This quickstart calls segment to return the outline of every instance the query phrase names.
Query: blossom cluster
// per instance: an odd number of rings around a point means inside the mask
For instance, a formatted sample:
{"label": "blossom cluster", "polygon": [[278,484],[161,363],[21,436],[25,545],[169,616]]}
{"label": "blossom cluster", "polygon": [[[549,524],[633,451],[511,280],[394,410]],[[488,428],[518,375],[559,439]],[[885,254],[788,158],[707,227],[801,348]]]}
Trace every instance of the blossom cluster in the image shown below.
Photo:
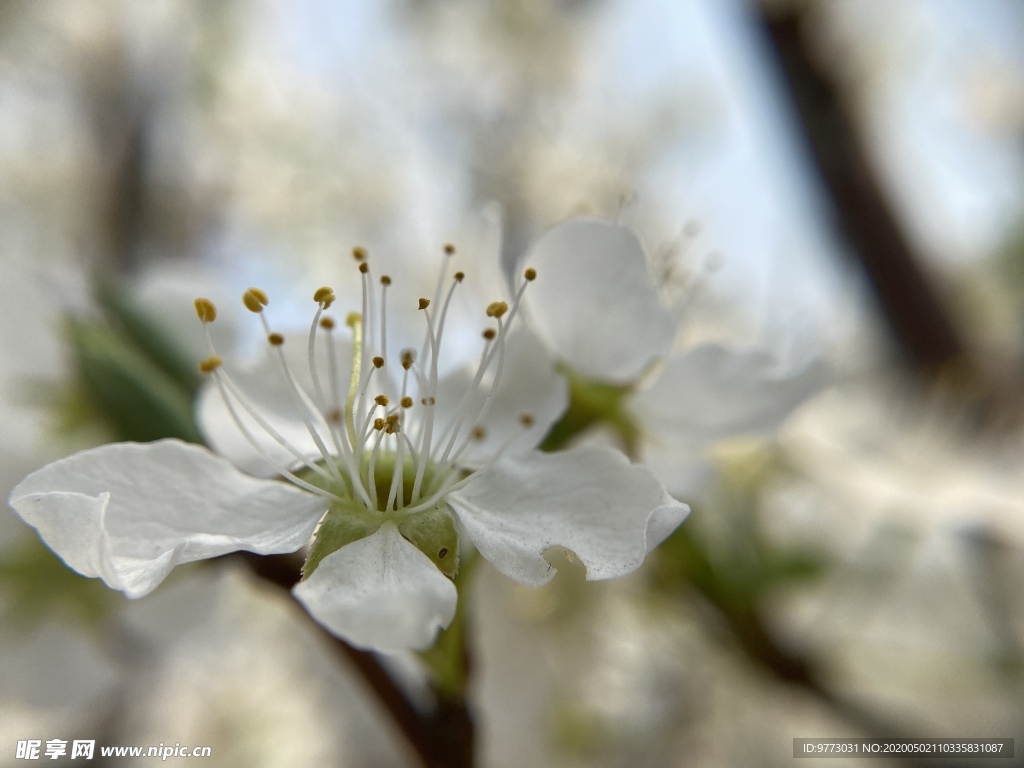
{"label": "blossom cluster", "polygon": [[[364,249],[353,250],[361,294],[359,305],[331,313],[338,300],[332,288],[319,288],[308,333],[296,336],[275,331],[269,318],[271,297],[255,287],[243,295],[243,306],[259,318],[266,340],[264,357],[248,367],[226,361],[212,343],[199,368],[209,376],[195,410],[208,447],[173,440],[103,445],[52,463],[25,478],[10,495],[10,504],[68,566],[134,598],[150,593],[177,565],[241,550],[264,554],[305,551],[304,574],[292,592],[319,623],[355,645],[384,652],[427,648],[455,615],[460,554],[471,546],[506,576],[526,585],[542,585],[554,576],[545,554],[556,546],[570,551],[593,580],[629,574],[683,521],[690,508],[670,495],[650,467],[636,461],[670,447],[692,449],[721,436],[768,430],[821,382],[820,371],[812,367],[794,376],[783,375],[768,355],[711,345],[675,352],[676,322],[663,303],[637,234],[617,223],[583,218],[564,222],[546,233],[506,275],[508,298],[481,304],[478,348],[450,343],[453,297],[472,291],[462,271],[451,271],[455,248],[446,247],[433,297],[396,301],[398,279],[377,273]],[[539,450],[592,392],[606,393],[591,418],[615,423],[630,455],[603,444]],[[207,332],[219,312],[210,300],[196,299],[196,312]],[[419,343],[397,349],[394,339],[419,324]]]}

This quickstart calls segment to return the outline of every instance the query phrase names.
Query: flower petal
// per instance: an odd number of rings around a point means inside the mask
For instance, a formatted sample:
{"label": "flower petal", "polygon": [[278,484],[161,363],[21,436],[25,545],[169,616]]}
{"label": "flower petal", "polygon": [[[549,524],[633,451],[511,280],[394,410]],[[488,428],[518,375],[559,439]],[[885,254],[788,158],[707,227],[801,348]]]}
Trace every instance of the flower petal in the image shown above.
{"label": "flower petal", "polygon": [[[476,421],[490,388],[487,378],[476,393],[464,403],[464,396],[472,388],[473,374],[464,369],[450,375],[439,383],[435,415],[435,441],[446,432],[461,412],[468,414],[455,446],[460,445],[473,427],[483,426],[482,438],[470,440],[459,460],[460,466],[477,467],[483,465],[509,440],[516,438],[515,449],[530,450],[540,443],[551,427],[563,414],[568,404],[568,388],[564,377],[557,372],[554,362],[535,335],[524,329],[516,329],[507,339],[502,378],[492,397],[492,402],[482,423]],[[531,419],[529,426],[522,422],[526,413]]]}
{"label": "flower petal", "polygon": [[244,475],[225,460],[200,447],[173,439],[144,444],[118,443],[83,451],[48,465],[26,477],[11,493],[10,503],[24,521],[35,527],[43,540],[70,567],[85,576],[102,578],[107,585],[133,598],[145,595],[158,585],[175,565],[243,550],[266,554],[296,551],[306,543],[327,505],[324,500],[280,482],[258,480]]}
{"label": "flower petal", "polygon": [[401,536],[393,523],[386,523],[376,533],[345,546],[324,558],[310,577],[297,585],[292,592],[315,619],[333,633],[359,647],[389,653],[430,647],[439,629],[446,627],[454,617],[457,600],[457,591],[452,581],[445,577],[425,555]]}
{"label": "flower petal", "polygon": [[536,269],[538,277],[526,290],[524,298],[536,330],[551,347],[574,371],[588,378],[620,383],[632,381],[654,360],[667,354],[676,334],[676,324],[670,312],[662,303],[648,268],[643,245],[634,231],[618,223],[588,218],[574,218],[556,225],[536,242],[522,263]]}
{"label": "flower petal", "polygon": [[562,546],[572,551],[586,567],[588,580],[611,578],[631,572],[639,566],[652,545],[665,538],[687,515],[690,508],[668,496],[651,474],[642,466],[630,464],[626,458],[612,449],[593,447],[554,453],[536,452],[503,460],[473,478],[465,487],[447,498],[477,548],[499,571],[524,584],[538,586],[553,578],[553,571],[542,555],[550,547]]}
{"label": "flower petal", "polygon": [[694,446],[718,439],[745,434],[763,434],[775,430],[800,403],[823,388],[828,382],[827,367],[819,362],[812,363],[794,375],[789,375],[774,357],[760,350],[733,351],[716,344],[706,344],[694,348],[668,361],[659,378],[647,389],[637,394],[632,404],[649,433],[670,438],[683,445]]}
{"label": "flower petal", "polygon": [[[269,478],[279,473],[261,453],[268,455],[276,466],[292,467],[298,463],[296,456],[247,413],[246,409],[232,397],[230,409],[216,381],[210,380],[201,390],[196,403],[197,420],[208,444],[219,454],[228,458],[247,473]],[[226,371],[250,405],[299,455],[319,459],[321,454],[302,418],[303,411],[296,406],[295,395],[284,374],[276,350],[268,349],[260,360],[247,366],[234,368],[226,364]],[[309,370],[307,336],[288,335],[281,349],[294,380],[315,403],[313,380]],[[351,345],[345,337],[334,339],[337,382],[342,390],[337,398],[343,403],[348,388],[351,366]],[[325,340],[321,339],[317,346],[318,377],[329,407],[338,407],[332,396]],[[310,412],[310,421],[323,440],[329,440],[329,431],[320,412]],[[258,446],[258,451],[238,426],[235,416],[243,423]]]}

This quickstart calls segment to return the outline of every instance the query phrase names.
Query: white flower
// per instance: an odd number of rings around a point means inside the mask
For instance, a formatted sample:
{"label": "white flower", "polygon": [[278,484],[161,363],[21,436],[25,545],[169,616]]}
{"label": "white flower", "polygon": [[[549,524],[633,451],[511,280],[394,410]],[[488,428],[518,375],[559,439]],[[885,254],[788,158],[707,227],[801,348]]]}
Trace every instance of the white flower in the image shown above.
{"label": "white flower", "polygon": [[524,304],[534,330],[560,360],[585,397],[595,395],[594,384],[603,389],[618,426],[630,449],[654,467],[672,466],[677,473],[681,465],[666,459],[674,452],[692,455],[714,440],[746,434],[764,434],[773,431],[797,405],[824,386],[825,367],[815,362],[792,374],[771,355],[759,349],[733,350],[710,342],[674,352],[678,324],[658,293],[641,240],[632,229],[614,222],[580,216],[557,224],[536,242],[526,257],[546,278],[530,292]]}
{"label": "white flower", "polygon": [[[432,301],[418,300],[425,336],[420,350],[388,348],[388,325],[403,308],[387,306],[391,278],[373,279],[364,251],[355,250],[364,290],[361,311],[346,318],[350,334],[337,334],[334,320],[324,313],[336,299],[329,288],[316,291],[317,310],[308,335],[302,342],[273,332],[264,313],[269,298],[257,288],[245,292],[244,303],[264,323],[269,355],[253,369],[229,372],[213,349],[200,366],[213,379],[197,408],[208,442],[226,459],[204,448],[174,440],[106,445],[62,459],[26,477],[11,494],[10,503],[71,568],[136,598],[156,587],[175,565],[239,550],[265,554],[298,551],[316,533],[295,595],[321,624],[356,645],[387,652],[426,647],[454,615],[457,593],[452,581],[459,555],[457,520],[481,553],[505,574],[526,585],[542,585],[554,575],[543,554],[552,547],[567,547],[586,566],[589,579],[611,578],[631,571],[683,520],[689,508],[669,497],[646,469],[603,447],[547,455],[533,450],[565,408],[565,385],[540,345],[521,329],[510,331],[525,290],[537,273],[527,269],[512,301],[489,304],[478,365],[439,376],[442,339],[451,299],[463,277],[458,271],[447,283],[447,257]],[[207,328],[217,315],[212,302],[198,298],[195,309]],[[242,473],[240,466],[265,476]]]}

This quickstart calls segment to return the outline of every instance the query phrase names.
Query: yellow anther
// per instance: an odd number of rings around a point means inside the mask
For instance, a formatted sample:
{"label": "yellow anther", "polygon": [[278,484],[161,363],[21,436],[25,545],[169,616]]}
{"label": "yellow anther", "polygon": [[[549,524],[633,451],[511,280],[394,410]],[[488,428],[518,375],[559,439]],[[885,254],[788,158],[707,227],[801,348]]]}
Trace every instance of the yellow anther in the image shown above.
{"label": "yellow anther", "polygon": [[383,367],[385,363],[384,358],[379,356],[374,356],[372,359],[372,363],[375,368],[379,369]]}
{"label": "yellow anther", "polygon": [[481,426],[475,426],[471,432],[471,438],[477,441],[482,441],[486,436],[486,430]]}
{"label": "yellow anther", "polygon": [[284,341],[284,337],[279,333],[270,333],[267,338],[268,342],[273,346],[279,346],[283,345]]}
{"label": "yellow anther", "polygon": [[356,261],[361,262],[365,261],[367,257],[367,249],[361,246],[357,246],[353,248],[352,253],[353,257]]}
{"label": "yellow anther", "polygon": [[404,370],[409,370],[415,361],[415,353],[410,349],[402,350],[400,362]]}
{"label": "yellow anther", "polygon": [[520,417],[520,422],[523,426],[528,428],[532,426],[535,422],[534,416],[529,413],[523,413]]}
{"label": "yellow anther", "polygon": [[399,430],[398,425],[389,423],[385,428],[385,434],[390,435],[396,434]]}
{"label": "yellow anther", "polygon": [[433,396],[429,396],[421,398],[421,404],[427,406],[432,406],[437,402]]}
{"label": "yellow anther", "polygon": [[483,338],[489,341],[494,339],[496,336],[496,330],[492,328],[486,328],[482,334]]}
{"label": "yellow anther", "polygon": [[402,408],[408,408],[412,407],[413,403],[413,399],[409,396],[405,396],[400,400],[400,404]]}
{"label": "yellow anther", "polygon": [[361,323],[362,319],[361,314],[357,312],[350,312],[346,317],[345,324],[350,328],[355,328],[355,326]]}
{"label": "yellow anther", "polygon": [[489,317],[500,318],[508,311],[508,304],[503,301],[497,301],[491,303],[486,310],[486,315]]}
{"label": "yellow anther", "polygon": [[335,299],[335,295],[333,291],[330,287],[325,286],[318,289],[314,294],[313,299],[325,309],[329,308]]}
{"label": "yellow anther", "polygon": [[335,322],[333,318],[329,317],[322,317],[320,321],[320,326],[326,330],[333,330],[335,326]]}
{"label": "yellow anther", "polygon": [[211,323],[216,319],[217,311],[213,302],[205,298],[198,298],[194,300],[194,305],[199,319],[204,323]]}
{"label": "yellow anther", "polygon": [[243,295],[243,302],[247,309],[255,313],[261,313],[264,307],[270,303],[266,293],[257,288],[249,288]]}
{"label": "yellow anther", "polygon": [[387,275],[383,275],[380,279],[381,285],[386,286],[390,286],[392,282],[391,277]]}
{"label": "yellow anther", "polygon": [[389,398],[385,395],[381,394],[374,398],[374,402],[378,405],[384,407],[389,404]]}
{"label": "yellow anther", "polygon": [[363,274],[365,274],[369,271],[369,267],[367,263],[362,261],[359,265],[359,272]]}
{"label": "yellow anther", "polygon": [[400,421],[400,417],[398,413],[392,413],[385,418],[386,423],[393,426],[397,425]]}
{"label": "yellow anther", "polygon": [[373,424],[373,428],[377,431],[382,431],[388,423],[382,418],[379,417],[374,420]]}
{"label": "yellow anther", "polygon": [[450,243],[446,243],[444,246],[444,250],[445,254],[450,256],[454,254],[456,250],[454,244]]}
{"label": "yellow anther", "polygon": [[537,274],[535,269],[531,267],[525,270],[524,276],[527,281],[532,281],[536,279]]}
{"label": "yellow anther", "polygon": [[222,360],[219,356],[211,355],[199,363],[199,370],[203,373],[211,373],[222,365]]}
{"label": "yellow anther", "polygon": [[418,310],[425,310],[430,305],[430,301],[425,298],[420,298],[418,302]]}
{"label": "yellow anther", "polygon": [[454,274],[454,278],[456,282],[461,283],[465,277],[465,272],[459,271]]}

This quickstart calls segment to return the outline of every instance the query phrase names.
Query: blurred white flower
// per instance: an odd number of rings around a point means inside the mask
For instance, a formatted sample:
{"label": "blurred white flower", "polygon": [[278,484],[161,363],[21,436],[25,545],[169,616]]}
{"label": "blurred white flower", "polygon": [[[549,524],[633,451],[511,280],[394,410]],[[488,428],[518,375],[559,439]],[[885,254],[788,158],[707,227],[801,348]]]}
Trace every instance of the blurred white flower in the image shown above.
{"label": "blurred white flower", "polygon": [[[425,332],[420,350],[389,348],[389,326],[406,307],[388,306],[390,276],[374,280],[365,254],[356,249],[363,289],[361,312],[347,315],[350,337],[336,338],[334,319],[324,313],[336,299],[331,288],[316,291],[317,310],[304,343],[273,332],[266,318],[267,295],[255,288],[245,292],[245,306],[261,317],[270,353],[256,368],[230,375],[213,348],[200,367],[213,378],[197,409],[203,429],[219,454],[175,440],[111,444],[78,453],[31,474],[11,493],[11,505],[73,569],[136,598],[153,590],[175,565],[240,550],[266,554],[297,551],[317,532],[295,595],[322,625],[356,645],[386,652],[426,647],[455,614],[459,542],[456,518],[479,551],[502,573],[527,585],[541,585],[554,575],[543,553],[555,546],[571,550],[595,580],[630,573],[684,518],[689,508],[670,498],[649,471],[608,448],[587,448],[549,455],[533,450],[565,408],[565,384],[537,343],[526,332],[509,332],[535,271],[526,269],[511,304],[493,301],[485,310],[493,326],[483,330],[483,349],[474,373],[463,367],[439,377],[439,359],[450,300],[464,276],[458,271],[446,284],[447,258],[433,300],[418,300]],[[213,302],[198,298],[195,309],[206,327],[217,317]],[[234,465],[250,468],[258,463],[285,482],[246,475]]]}
{"label": "blurred white flower", "polygon": [[[762,349],[733,350],[712,342],[674,351],[678,325],[660,297],[643,245],[634,230],[615,222],[583,217],[564,221],[546,232],[524,258],[546,276],[524,300],[524,308],[536,332],[562,362],[582,401],[588,401],[614,423],[629,450],[665,476],[700,476],[682,471],[681,457],[692,458],[711,442],[730,437],[771,433],[807,397],[821,389],[827,379],[823,364],[813,362],[793,371]],[[669,489],[682,495],[694,489],[685,481]]]}

